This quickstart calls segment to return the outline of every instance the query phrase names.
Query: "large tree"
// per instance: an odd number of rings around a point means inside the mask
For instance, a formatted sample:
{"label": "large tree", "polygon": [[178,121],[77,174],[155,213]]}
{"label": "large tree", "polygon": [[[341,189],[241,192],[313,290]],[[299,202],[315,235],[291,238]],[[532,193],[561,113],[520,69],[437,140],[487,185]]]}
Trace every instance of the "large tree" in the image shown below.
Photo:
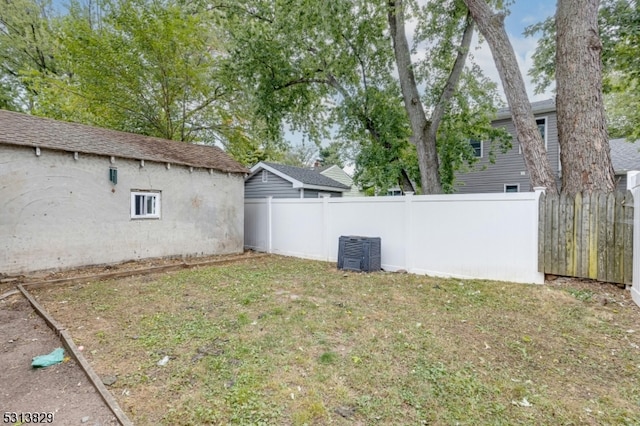
{"label": "large tree", "polygon": [[[626,137],[633,141],[640,138],[640,93],[638,86],[640,73],[640,13],[638,1],[620,0],[603,0],[599,8],[598,26],[602,45],[603,88],[608,124],[609,135],[613,137]],[[534,66],[528,71],[536,83],[536,91],[541,92],[547,89],[555,81],[556,59],[556,28],[555,15],[544,21],[528,27],[525,33],[530,36],[540,33],[537,48],[533,56]]]}
{"label": "large tree", "polygon": [[101,7],[102,20],[96,22],[93,11],[75,4],[61,27],[59,58],[66,72],[64,77],[43,81],[50,89],[50,96],[39,103],[42,113],[65,119],[87,121],[97,125],[172,139],[186,141],[202,140],[229,132],[233,128],[225,124],[224,112],[229,100],[227,89],[216,77],[217,57],[220,53],[219,43],[212,32],[207,30],[206,14],[189,11],[178,2],[151,0],[104,1]]}
{"label": "large tree", "polygon": [[613,167],[611,163],[602,90],[601,43],[598,28],[598,10],[599,0],[558,0],[555,22],[556,26],[556,71],[558,134],[561,151],[562,179],[562,191],[569,194],[574,194],[581,191],[613,191],[615,187]]}
{"label": "large tree", "polygon": [[[441,192],[437,150],[443,149],[435,143],[430,146],[422,142],[411,145],[428,133],[432,141],[438,137],[438,123],[476,115],[478,120],[458,121],[469,126],[450,126],[466,136],[447,139],[449,151],[471,158],[468,140],[472,133],[477,133],[489,140],[494,133],[489,116],[477,112],[492,109],[493,98],[481,90],[465,100],[455,98],[455,102],[438,102],[444,99],[453,99],[450,92],[457,94],[456,84],[446,84],[452,68],[459,74],[461,66],[454,66],[457,55],[463,58],[457,62],[463,65],[467,50],[459,46],[467,21],[466,10],[460,1],[432,2],[415,14],[420,23],[413,43],[421,42],[432,50],[416,63],[403,62],[414,74],[416,85],[427,89],[411,97],[423,103],[423,113],[437,109],[437,114],[426,119],[436,125],[412,131],[396,72],[396,56],[389,33],[391,23],[397,39],[405,36],[405,45],[397,51],[407,55],[410,49],[396,11],[400,9],[385,1],[334,1],[326,4],[309,1],[254,1],[223,3],[217,7],[225,16],[230,37],[234,42],[231,52],[230,66],[246,87],[255,91],[256,110],[265,116],[275,137],[281,136],[283,121],[302,131],[313,141],[327,136],[327,129],[333,129],[338,138],[356,145],[356,180],[366,187],[373,186],[378,191],[411,179],[423,182],[422,192]],[[464,81],[477,73],[478,68],[470,68],[461,72]],[[459,165],[455,155],[447,156],[447,167]],[[451,189],[454,174],[448,174],[447,189]],[[419,170],[432,175],[422,180]]]}
{"label": "large tree", "polygon": [[72,1],[66,14],[51,19],[49,0],[1,0],[7,3],[0,11],[0,105],[54,118],[188,142],[216,143],[224,146],[229,153],[246,165],[268,158],[281,158],[284,145],[264,143],[264,124],[250,113],[248,101],[237,85],[237,81],[223,69],[226,52],[216,18],[204,4],[175,0],[106,0],[91,2]]}
{"label": "large tree", "polygon": [[390,31],[393,43],[396,63],[406,111],[411,125],[412,133],[412,142],[416,147],[423,192],[430,194],[442,193],[438,154],[436,140],[439,126],[460,79],[467,57],[472,38],[474,25],[470,15],[466,16],[460,44],[457,55],[440,96],[434,106],[430,118],[428,118],[421,100],[411,58],[411,53],[405,30],[405,13],[402,0],[390,0],[389,5],[388,17]]}
{"label": "large tree", "polygon": [[484,0],[464,0],[478,26],[479,30],[489,44],[505,93],[518,139],[522,149],[524,159],[532,185],[536,187],[546,187],[548,192],[553,193],[558,192],[554,177],[539,130],[538,130],[527,94],[523,78],[518,65],[514,51],[506,32],[504,25],[505,11],[496,11]]}

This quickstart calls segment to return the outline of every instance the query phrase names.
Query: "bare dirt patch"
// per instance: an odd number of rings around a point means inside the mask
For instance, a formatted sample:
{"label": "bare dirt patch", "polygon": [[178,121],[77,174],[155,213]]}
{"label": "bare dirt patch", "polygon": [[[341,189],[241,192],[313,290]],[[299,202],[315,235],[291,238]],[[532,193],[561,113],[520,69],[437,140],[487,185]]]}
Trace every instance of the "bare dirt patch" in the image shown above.
{"label": "bare dirt patch", "polygon": [[[54,424],[67,425],[76,424],[99,425],[114,425],[119,423],[85,375],[81,368],[66,352],[64,363],[41,369],[30,368],[33,357],[50,353],[54,349],[62,346],[62,342],[33,309],[21,293],[12,294],[18,284],[68,279],[82,279],[117,272],[129,272],[133,275],[152,268],[212,262],[222,262],[239,256],[230,256],[213,256],[193,258],[175,257],[132,261],[111,265],[100,265],[57,271],[42,271],[19,276],[2,276],[0,280],[0,348],[1,382],[11,384],[0,389],[0,413],[53,413]],[[153,275],[139,278],[144,281],[154,279]],[[254,252],[246,252],[243,256],[251,257]]]}
{"label": "bare dirt patch", "polygon": [[[1,415],[14,412],[18,416],[22,413],[53,413],[53,424],[62,425],[84,424],[91,425],[116,425],[118,422],[77,363],[66,354],[65,361],[56,365],[39,369],[31,368],[32,357],[49,353],[62,345],[59,339],[47,325],[34,311],[23,295],[19,294],[0,300],[0,354],[1,378],[0,403]],[[23,424],[31,423],[23,417]]]}

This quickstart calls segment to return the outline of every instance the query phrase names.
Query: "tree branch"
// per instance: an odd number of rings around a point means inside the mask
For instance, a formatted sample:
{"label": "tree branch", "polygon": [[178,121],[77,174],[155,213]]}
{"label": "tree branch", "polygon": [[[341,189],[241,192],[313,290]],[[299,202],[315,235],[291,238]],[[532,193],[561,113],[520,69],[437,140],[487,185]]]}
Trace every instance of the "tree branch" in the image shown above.
{"label": "tree branch", "polygon": [[457,56],[444,88],[440,96],[431,116],[431,124],[428,132],[435,137],[440,123],[444,115],[445,110],[451,99],[456,89],[460,79],[469,50],[474,30],[474,22],[470,12],[467,12],[465,27],[458,51]]}

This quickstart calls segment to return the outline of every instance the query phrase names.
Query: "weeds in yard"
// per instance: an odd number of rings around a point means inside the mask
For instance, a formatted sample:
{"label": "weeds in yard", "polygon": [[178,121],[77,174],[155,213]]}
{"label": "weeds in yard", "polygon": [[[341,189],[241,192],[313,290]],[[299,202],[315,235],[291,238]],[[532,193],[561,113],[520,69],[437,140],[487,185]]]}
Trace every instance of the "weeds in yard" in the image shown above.
{"label": "weeds in yard", "polygon": [[[593,294],[586,290],[566,291],[545,286],[434,278],[392,273],[359,274],[337,271],[334,264],[271,256],[263,259],[142,279],[130,279],[43,291],[38,296],[57,319],[73,330],[74,338],[88,349],[88,355],[99,375],[118,374],[118,380],[111,390],[136,424],[352,424],[569,424],[640,424],[640,330],[635,331],[639,311],[629,309],[622,315],[618,306],[602,306],[591,301]],[[157,364],[166,355],[170,360],[165,366]]]}

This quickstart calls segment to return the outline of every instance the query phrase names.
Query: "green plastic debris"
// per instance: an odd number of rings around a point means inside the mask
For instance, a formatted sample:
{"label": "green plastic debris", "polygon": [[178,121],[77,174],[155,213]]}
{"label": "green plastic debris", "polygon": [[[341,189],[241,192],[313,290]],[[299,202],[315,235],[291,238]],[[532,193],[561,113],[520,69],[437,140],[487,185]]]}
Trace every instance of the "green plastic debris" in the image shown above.
{"label": "green plastic debris", "polygon": [[46,367],[57,364],[63,361],[64,357],[64,348],[57,348],[49,354],[37,356],[33,358],[32,363],[32,368],[41,368]]}

